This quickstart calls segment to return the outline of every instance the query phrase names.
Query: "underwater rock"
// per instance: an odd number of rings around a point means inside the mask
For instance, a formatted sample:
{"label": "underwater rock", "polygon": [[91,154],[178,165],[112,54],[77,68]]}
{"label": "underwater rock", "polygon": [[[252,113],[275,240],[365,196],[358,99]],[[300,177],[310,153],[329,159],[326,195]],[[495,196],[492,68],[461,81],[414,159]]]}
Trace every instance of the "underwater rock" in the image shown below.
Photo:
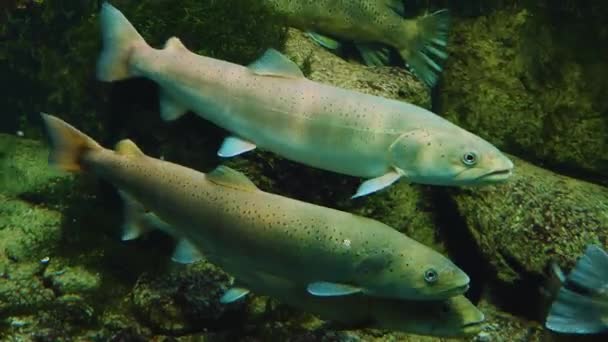
{"label": "underwater rock", "polygon": [[346,61],[316,44],[301,31],[289,28],[283,52],[300,67],[306,77],[315,81],[365,93],[388,98],[403,100],[430,109],[430,95],[425,85],[419,81],[410,73],[401,67],[368,67],[352,61]]}
{"label": "underwater rock", "polygon": [[[604,25],[594,25],[584,17],[569,13],[554,12],[550,8],[555,6],[553,2],[546,6],[526,8],[514,6],[475,18],[455,20],[448,47],[450,52],[440,93],[442,110],[446,118],[488,140],[504,151],[545,164],[556,170],[604,184],[608,184],[608,103],[604,98],[608,90],[608,70],[605,66],[605,57],[608,52],[608,36],[603,29]],[[580,6],[573,6],[573,13]]]}
{"label": "underwater rock", "polygon": [[481,332],[469,340],[475,342],[506,342],[517,341],[536,342],[545,341],[543,338],[544,334],[543,327],[537,322],[530,321],[510,314],[499,309],[484,299],[478,303],[478,308],[486,315],[486,324]]}
{"label": "underwater rock", "polygon": [[0,193],[9,196],[14,196],[26,192],[31,191],[41,186],[48,186],[49,182],[55,182],[54,178],[66,177],[70,177],[47,166],[48,150],[42,142],[7,134],[0,134]]}
{"label": "underwater rock", "polygon": [[80,266],[71,266],[57,265],[56,262],[52,262],[45,270],[44,275],[45,279],[50,282],[53,289],[58,293],[64,294],[77,293],[85,293],[92,292],[98,289],[101,281],[99,274],[94,274]]}
{"label": "underwater rock", "polygon": [[551,261],[557,262],[560,266],[571,267],[584,250],[587,244],[596,243],[602,246],[608,246],[608,188],[557,174],[537,167],[513,156],[515,166],[515,173],[506,183],[482,188],[456,189],[447,190],[455,202],[460,213],[483,254],[495,270],[500,281],[513,282],[532,275],[541,277]]}
{"label": "underwater rock", "polygon": [[204,261],[184,266],[179,265],[172,271],[158,275],[145,273],[140,276],[133,290],[132,301],[139,315],[155,331],[170,334],[181,334],[212,330],[218,330],[222,325],[228,322],[232,325],[239,325],[237,315],[244,310],[246,301],[241,301],[230,305],[220,304],[219,299],[230,286],[230,277],[218,268]]}

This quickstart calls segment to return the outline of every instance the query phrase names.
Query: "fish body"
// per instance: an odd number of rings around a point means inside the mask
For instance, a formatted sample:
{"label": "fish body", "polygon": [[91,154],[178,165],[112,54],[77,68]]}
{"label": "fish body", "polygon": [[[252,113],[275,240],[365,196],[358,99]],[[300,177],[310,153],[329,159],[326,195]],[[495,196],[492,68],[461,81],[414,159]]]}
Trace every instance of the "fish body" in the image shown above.
{"label": "fish body", "polygon": [[[440,185],[486,184],[502,181],[509,177],[513,165],[510,160],[488,142],[421,107],[403,102],[365,94],[315,82],[304,77],[296,65],[275,50],[269,50],[258,60],[247,67],[194,54],[186,49],[177,38],[170,38],[162,50],[150,48],[129,22],[117,9],[105,3],[100,16],[105,46],[98,62],[98,79],[109,81],[140,76],[154,80],[161,88],[161,116],[172,121],[190,110],[232,133],[224,142],[218,154],[224,157],[231,157],[258,147],[271,151],[289,159],[314,167],[352,176],[369,178],[370,183],[365,183],[359,188],[356,197],[381,189],[403,177],[411,182]],[[471,163],[466,161],[467,156],[473,159]]]}
{"label": "fish body", "polygon": [[146,156],[129,140],[118,143],[117,152],[103,148],[90,138],[56,117],[43,115],[53,146],[50,162],[67,171],[87,170],[109,181],[147,211],[155,214],[168,226],[171,234],[185,239],[202,250],[207,258],[230,273],[238,274],[244,270],[257,270],[309,285],[310,292],[323,296],[343,295],[362,292],[373,296],[422,300],[443,299],[462,293],[468,289],[469,277],[447,258],[378,221],[261,191],[241,173],[226,167],[220,167],[206,174],[175,164]]}
{"label": "fish body", "polygon": [[[442,70],[441,62],[447,58],[446,46],[449,23],[449,13],[445,10],[411,19],[404,19],[403,0],[325,0],[311,1],[289,0],[262,0],[266,5],[289,25],[308,32],[314,32],[313,39],[320,34],[355,42],[367,64],[376,65],[386,64],[387,58],[376,45],[380,44],[395,48],[412,69],[427,85],[432,86],[436,83],[439,74]],[[325,37],[314,39],[329,48],[336,47],[325,43]]]}
{"label": "fish body", "polygon": [[319,316],[323,319],[338,322],[348,326],[367,327],[424,335],[443,337],[460,337],[470,335],[479,332],[484,321],[484,314],[480,311],[465,297],[460,295],[439,301],[410,301],[394,299],[372,297],[361,294],[341,297],[316,297],[307,292],[305,287],[286,279],[267,274],[251,272],[247,272],[236,275],[237,282],[258,294],[270,296],[284,303]]}
{"label": "fish body", "polygon": [[545,325],[549,329],[556,332],[570,334],[592,334],[608,332],[608,253],[596,245],[589,245],[584,253],[568,276],[564,278],[560,270],[557,271],[559,277],[563,279],[563,284],[558,293],[556,298],[551,306]]}

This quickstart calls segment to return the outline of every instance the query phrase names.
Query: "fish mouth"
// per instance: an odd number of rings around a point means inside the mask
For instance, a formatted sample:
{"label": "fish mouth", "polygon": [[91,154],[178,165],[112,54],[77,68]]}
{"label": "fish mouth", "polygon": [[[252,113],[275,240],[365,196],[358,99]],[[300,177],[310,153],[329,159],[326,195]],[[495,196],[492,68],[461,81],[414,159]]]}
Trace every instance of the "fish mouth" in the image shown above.
{"label": "fish mouth", "polygon": [[512,168],[507,168],[509,169],[503,169],[492,171],[478,177],[478,180],[482,180],[486,182],[499,182],[504,181],[512,175]]}
{"label": "fish mouth", "polygon": [[485,318],[482,317],[481,320],[473,322],[466,323],[461,326],[462,330],[465,335],[474,335],[479,333],[487,323],[485,322]]}
{"label": "fish mouth", "polygon": [[467,284],[457,287],[450,289],[442,293],[440,297],[444,298],[448,298],[454,296],[464,294],[469,288],[470,286],[467,282]]}

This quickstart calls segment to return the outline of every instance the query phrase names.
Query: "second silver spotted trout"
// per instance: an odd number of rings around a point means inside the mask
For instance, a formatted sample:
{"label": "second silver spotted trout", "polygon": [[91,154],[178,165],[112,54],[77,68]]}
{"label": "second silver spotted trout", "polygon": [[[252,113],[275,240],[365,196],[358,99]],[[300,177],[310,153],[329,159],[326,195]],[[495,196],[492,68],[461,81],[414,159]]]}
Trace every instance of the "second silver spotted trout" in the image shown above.
{"label": "second silver spotted trout", "polygon": [[493,183],[506,180],[511,174],[512,162],[495,147],[481,138],[420,107],[407,103],[352,91],[307,80],[295,64],[275,50],[268,50],[264,56],[247,67],[197,55],[187,50],[177,38],[170,38],[163,50],[152,49],[117,8],[105,3],[102,8],[100,16],[104,47],[97,65],[97,77],[105,82],[140,76],[153,80],[160,85],[160,108],[162,117],[167,120],[176,119],[190,110],[232,133],[223,143],[218,153],[221,157],[232,157],[259,147],[276,153],[286,158],[325,170],[369,179],[360,186],[354,197],[362,196],[384,188],[402,178],[410,182],[440,185],[471,185]]}
{"label": "second silver spotted trout", "polygon": [[233,274],[242,274],[246,270],[263,272],[285,278],[300,284],[306,284],[310,293],[319,296],[334,296],[361,293],[381,297],[421,300],[445,299],[463,293],[468,289],[469,277],[447,258],[378,221],[261,191],[244,175],[225,166],[206,174],[175,164],[146,156],[129,140],[119,141],[116,151],[105,149],[93,140],[65,122],[53,116],[42,114],[53,146],[49,161],[65,171],[85,171],[93,173],[115,185],[129,202],[134,202],[163,221],[171,235],[183,238],[201,250],[209,260]]}
{"label": "second silver spotted trout", "polygon": [[434,86],[442,69],[441,63],[447,58],[446,46],[449,22],[448,10],[443,10],[409,19],[404,18],[404,0],[317,0],[313,1],[291,0],[260,0],[289,25],[308,32],[311,37],[321,45],[330,49],[338,49],[341,43],[334,38],[342,39],[354,42],[364,61],[369,65],[388,65],[390,53],[386,46],[394,47],[416,75],[429,86]]}

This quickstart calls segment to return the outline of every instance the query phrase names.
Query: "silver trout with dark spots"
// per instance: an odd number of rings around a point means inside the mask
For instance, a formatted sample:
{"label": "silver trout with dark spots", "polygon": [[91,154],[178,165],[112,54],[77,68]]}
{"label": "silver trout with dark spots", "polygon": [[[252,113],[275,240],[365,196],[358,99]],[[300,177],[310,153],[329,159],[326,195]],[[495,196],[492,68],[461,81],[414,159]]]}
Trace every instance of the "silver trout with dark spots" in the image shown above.
{"label": "silver trout with dark spots", "polygon": [[259,148],[271,151],[281,156],[313,167],[353,176],[369,178],[357,190],[355,197],[362,196],[384,188],[402,178],[409,182],[439,185],[478,185],[504,181],[510,176],[513,163],[490,143],[423,108],[405,102],[387,99],[314,82],[306,78],[295,64],[275,50],[268,50],[264,56],[247,67],[194,54],[186,49],[177,38],[169,38],[164,49],[158,50],[149,46],[120,11],[105,2],[100,13],[103,48],[97,67],[97,75],[100,80],[111,81],[133,77],[147,77],[160,86],[160,113],[165,120],[174,120],[191,110],[198,115],[231,132],[217,153],[223,157],[232,157]]}
{"label": "silver trout with dark spots", "polygon": [[420,79],[429,86],[434,86],[442,69],[441,63],[447,58],[446,48],[449,23],[448,11],[444,10],[410,19],[404,18],[404,0],[261,0],[269,8],[285,20],[286,24],[308,32],[311,37],[321,45],[330,49],[338,49],[341,43],[333,38],[343,39],[354,42],[364,61],[369,65],[383,65],[389,63],[389,51],[378,44],[394,47],[403,59]]}
{"label": "silver trout with dark spots", "polygon": [[171,234],[188,241],[202,251],[209,260],[231,273],[240,274],[245,270],[254,270],[286,278],[300,284],[308,284],[309,293],[320,296],[334,296],[362,293],[374,296],[420,300],[444,299],[466,292],[470,278],[447,258],[386,225],[374,220],[260,191],[245,175],[226,167],[220,167],[207,174],[175,164],[146,156],[129,140],[119,141],[116,151],[105,149],[83,133],[56,117],[42,114],[52,145],[50,162],[63,170],[72,171],[86,170],[100,176],[114,185],[126,196],[162,220]]}

